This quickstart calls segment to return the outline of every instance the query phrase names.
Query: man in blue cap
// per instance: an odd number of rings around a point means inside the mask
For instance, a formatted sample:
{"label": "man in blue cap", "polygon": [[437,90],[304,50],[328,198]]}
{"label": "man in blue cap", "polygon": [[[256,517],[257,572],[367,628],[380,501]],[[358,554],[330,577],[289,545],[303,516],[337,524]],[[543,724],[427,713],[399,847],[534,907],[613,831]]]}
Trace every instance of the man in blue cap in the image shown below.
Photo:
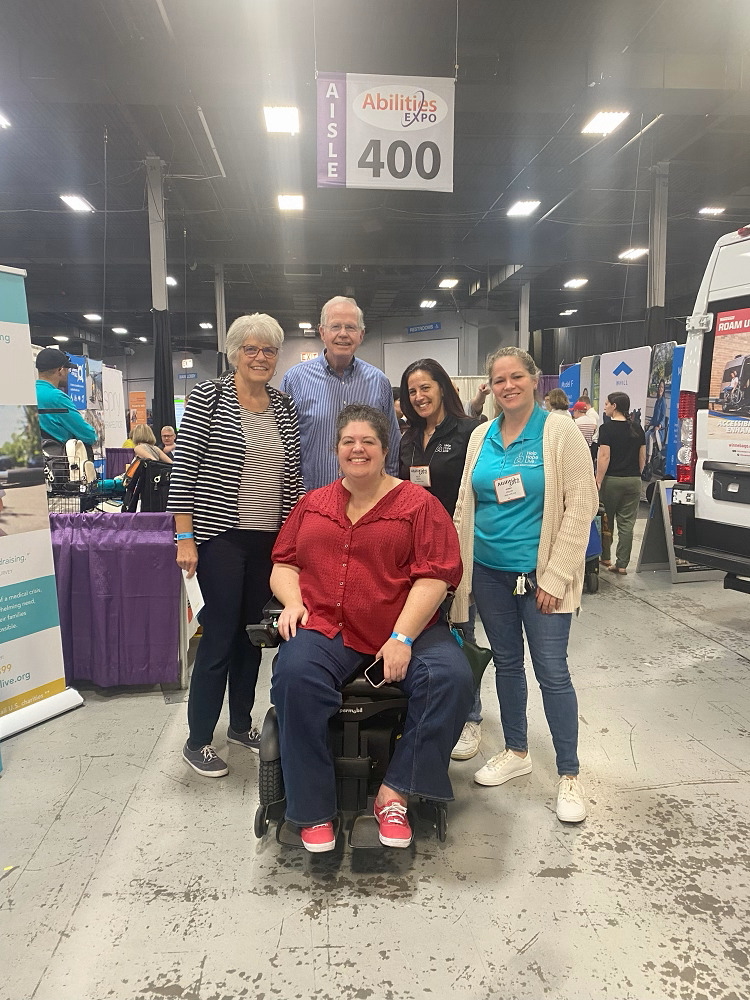
{"label": "man in blue cap", "polygon": [[44,348],[38,354],[35,361],[38,374],[36,385],[36,394],[39,411],[39,422],[42,438],[52,439],[63,444],[72,438],[81,440],[84,444],[90,447],[97,441],[97,433],[93,426],[86,422],[64,389],[67,385],[68,370],[77,367],[65,352],[56,348]]}

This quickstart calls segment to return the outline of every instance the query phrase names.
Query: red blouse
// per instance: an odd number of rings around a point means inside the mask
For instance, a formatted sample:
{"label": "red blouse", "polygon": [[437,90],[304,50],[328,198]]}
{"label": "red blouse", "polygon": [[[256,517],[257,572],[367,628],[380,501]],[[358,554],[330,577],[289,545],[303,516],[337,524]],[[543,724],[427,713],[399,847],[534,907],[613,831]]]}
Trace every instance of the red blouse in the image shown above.
{"label": "red blouse", "polygon": [[[306,627],[331,638],[342,632],[345,646],[364,653],[375,653],[389,637],[415,580],[422,578],[442,580],[451,590],[458,586],[463,572],[454,524],[440,502],[422,487],[405,481],[389,492],[353,526],[345,512],[350,494],[340,480],[306,494],[296,505],[279,533],[272,555],[273,563],[293,565],[300,569],[300,589],[309,617]],[[428,624],[438,620],[436,613]]]}

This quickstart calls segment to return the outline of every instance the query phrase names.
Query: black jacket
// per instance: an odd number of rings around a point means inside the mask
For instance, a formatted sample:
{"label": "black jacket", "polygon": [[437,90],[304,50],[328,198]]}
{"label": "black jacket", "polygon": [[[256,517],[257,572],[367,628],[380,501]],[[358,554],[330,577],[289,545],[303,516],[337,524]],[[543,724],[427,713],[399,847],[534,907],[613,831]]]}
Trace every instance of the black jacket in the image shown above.
{"label": "black jacket", "polygon": [[421,429],[409,428],[401,438],[400,449],[399,478],[410,480],[410,467],[429,465],[431,485],[428,489],[443,505],[450,515],[454,513],[470,435],[479,424],[479,420],[471,417],[459,418],[448,415],[437,427],[426,448],[422,448],[423,433]]}

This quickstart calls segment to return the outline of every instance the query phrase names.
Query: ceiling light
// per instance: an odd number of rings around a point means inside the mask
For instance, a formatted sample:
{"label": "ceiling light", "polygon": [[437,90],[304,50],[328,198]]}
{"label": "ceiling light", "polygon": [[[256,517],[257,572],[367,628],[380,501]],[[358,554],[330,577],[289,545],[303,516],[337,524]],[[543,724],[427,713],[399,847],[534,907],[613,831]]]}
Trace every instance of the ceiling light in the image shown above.
{"label": "ceiling light", "polygon": [[540,201],[536,200],[519,200],[510,207],[507,212],[507,216],[528,216],[534,212],[540,205]]}
{"label": "ceiling light", "polygon": [[94,322],[101,321],[102,317],[96,313],[88,313],[83,315],[84,319]]}
{"label": "ceiling light", "polygon": [[213,327],[212,323],[208,322],[200,322],[198,326],[202,329],[207,330],[213,329]]}
{"label": "ceiling light", "polygon": [[166,283],[167,285],[172,287],[177,286],[178,283],[176,278],[175,278],[171,276],[167,276],[166,279]]}
{"label": "ceiling light", "polygon": [[720,215],[724,213],[725,209],[724,207],[715,207],[707,206],[709,207],[704,207],[699,210],[699,214],[708,215]]}
{"label": "ceiling light", "polygon": [[600,112],[593,117],[582,129],[582,133],[607,135],[613,131],[629,116],[629,112]]}
{"label": "ceiling light", "polygon": [[4,115],[0,114],[0,128],[5,129],[11,127],[11,123]]}
{"label": "ceiling light", "polygon": [[52,339],[58,342],[64,343],[69,341],[69,337],[64,335],[53,335]]}
{"label": "ceiling light", "polygon": [[648,248],[629,248],[629,249],[619,254],[618,258],[622,260],[627,260],[629,261],[638,259],[648,253]]}
{"label": "ceiling light", "polygon": [[117,334],[127,334],[128,332],[127,328],[121,327],[117,326],[119,327],[113,327],[111,331]]}
{"label": "ceiling light", "polygon": [[420,302],[420,309],[428,309],[432,308],[436,306],[436,300],[426,299]]}
{"label": "ceiling light", "polygon": [[300,211],[304,209],[304,200],[302,195],[278,195],[278,208],[285,211],[291,211],[295,210]]}
{"label": "ceiling light", "polygon": [[588,278],[578,277],[577,278],[573,278],[564,283],[564,288],[568,288],[575,289],[580,288],[584,286],[588,283]]}
{"label": "ceiling light", "polygon": [[95,210],[93,206],[85,199],[77,195],[61,195],[60,197],[63,202],[74,211],[83,212],[94,212]]}
{"label": "ceiling light", "polygon": [[559,313],[560,316],[569,316],[575,314],[579,310],[575,309],[569,309]]}
{"label": "ceiling light", "polygon": [[267,132],[272,133],[288,133],[293,135],[299,132],[299,112],[297,107],[280,107],[264,106],[264,113]]}
{"label": "ceiling light", "polygon": [[458,283],[458,279],[446,278],[439,282],[439,288],[450,289],[456,287]]}
{"label": "ceiling light", "polygon": [[308,322],[299,322],[298,327],[301,329],[305,330],[310,329],[312,328],[312,324]]}
{"label": "ceiling light", "polygon": [[142,336],[137,338],[139,342],[146,343],[148,342],[146,337]]}

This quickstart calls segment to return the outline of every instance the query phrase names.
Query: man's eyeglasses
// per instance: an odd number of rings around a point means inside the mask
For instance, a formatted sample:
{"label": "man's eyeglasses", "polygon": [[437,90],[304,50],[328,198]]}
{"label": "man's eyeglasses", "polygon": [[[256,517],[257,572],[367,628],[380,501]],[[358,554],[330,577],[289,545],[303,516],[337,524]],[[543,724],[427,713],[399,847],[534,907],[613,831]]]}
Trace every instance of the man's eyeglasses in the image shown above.
{"label": "man's eyeglasses", "polygon": [[271,360],[276,358],[278,354],[278,348],[269,346],[263,347],[259,347],[248,345],[243,345],[242,350],[245,356],[250,359],[256,357],[259,353],[263,354],[264,358]]}
{"label": "man's eyeglasses", "polygon": [[345,330],[347,333],[352,334],[359,332],[359,327],[355,324],[349,324],[335,323],[327,326],[326,328],[333,334],[337,334]]}

